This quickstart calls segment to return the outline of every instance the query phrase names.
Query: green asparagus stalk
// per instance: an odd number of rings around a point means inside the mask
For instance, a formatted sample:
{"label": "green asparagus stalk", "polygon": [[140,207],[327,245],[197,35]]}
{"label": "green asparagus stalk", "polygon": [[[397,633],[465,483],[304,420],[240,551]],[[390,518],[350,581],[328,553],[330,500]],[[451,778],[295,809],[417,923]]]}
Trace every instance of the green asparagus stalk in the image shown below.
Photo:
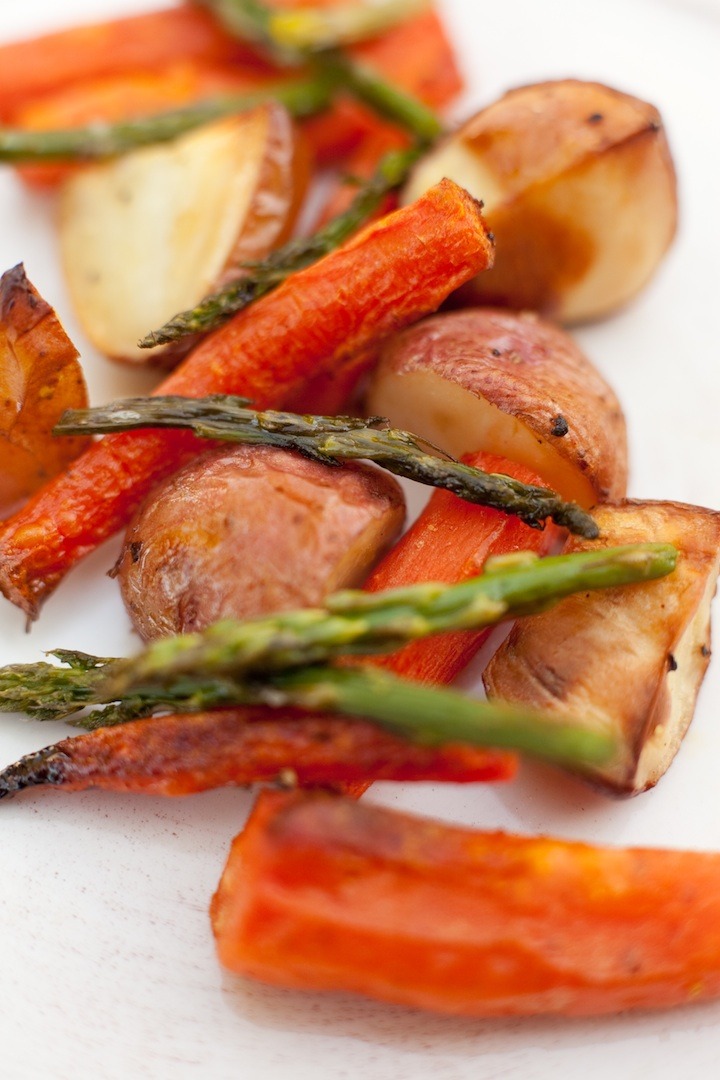
{"label": "green asparagus stalk", "polygon": [[36,132],[19,129],[0,128],[0,161],[11,163],[66,161],[87,161],[107,158],[149,145],[172,140],[211,121],[241,113],[269,102],[281,102],[295,118],[307,117],[324,110],[330,103],[335,89],[330,73],[317,72],[303,79],[280,82],[263,90],[238,94],[219,95],[185,107],[142,118],[128,119],[112,123],[98,123],[74,129]]}
{"label": "green asparagus stalk", "polygon": [[11,666],[0,669],[0,711],[22,712],[37,719],[62,719],[90,705],[110,704],[110,712],[98,716],[101,724],[114,723],[165,708],[200,709],[220,705],[259,702],[269,704],[277,689],[287,685],[273,680],[289,671],[331,662],[339,656],[386,652],[433,633],[484,627],[508,618],[540,611],[571,593],[646,581],[672,572],[678,554],[671,545],[645,544],[540,559],[527,553],[490,560],[484,574],[460,585],[425,584],[373,594],[350,589],[330,595],[324,609],[306,609],[240,622],[226,619],[202,632],[159,640],[130,660],[89,657],[85,654],[58,650],[54,655],[70,669],[43,663]]}
{"label": "green asparagus stalk", "polygon": [[370,459],[394,474],[425,484],[446,489],[468,501],[483,504],[516,515],[531,526],[540,527],[548,517],[577,534],[590,538],[598,537],[598,529],[591,516],[574,503],[565,502],[552,490],[525,484],[502,474],[491,474],[429,451],[420,438],[406,431],[389,428],[384,418],[374,417],[367,420],[350,417],[313,416],[274,411],[257,411],[249,408],[247,399],[222,394],[199,399],[167,396],[130,399],[94,409],[66,411],[53,433],[63,435],[80,435],[115,432],[150,427],[188,428],[202,438],[296,450],[308,457],[331,466],[345,460]]}
{"label": "green asparagus stalk", "polygon": [[438,116],[418,99],[393,86],[367,66],[360,64],[344,53],[337,51],[329,51],[316,60],[317,69],[324,73],[337,85],[341,85],[348,92],[369,106],[378,114],[411,134],[420,145],[428,146],[443,134],[444,127]]}
{"label": "green asparagus stalk", "polygon": [[387,154],[381,161],[371,179],[360,188],[348,209],[336,217],[310,237],[292,240],[274,252],[263,261],[248,266],[246,274],[206,297],[193,308],[177,314],[160,328],[151,332],[138,343],[141,348],[150,348],[178,340],[188,335],[209,332],[225,322],[233,315],[282,283],[288,276],[314,263],[344,242],[380,207],[385,197],[402,184],[421,152],[419,146]]}
{"label": "green asparagus stalk", "polygon": [[232,33],[260,45],[279,63],[299,64],[311,60],[316,69],[389,120],[406,130],[421,144],[432,143],[443,131],[443,125],[435,113],[416,98],[400,90],[338,50],[338,46],[379,32],[408,17],[423,6],[411,0],[388,0],[363,7],[317,11],[277,12],[257,0],[201,0]]}
{"label": "green asparagus stalk", "polygon": [[[560,765],[580,768],[605,763],[617,750],[611,735],[539,713],[495,702],[480,701],[451,690],[425,687],[376,669],[321,667],[277,675],[258,685],[237,684],[237,704],[266,704],[274,708],[297,707],[316,712],[330,712],[368,720],[404,739],[424,745],[439,746],[450,743],[510,749]],[[65,744],[50,746],[29,755],[0,771],[0,799],[30,786],[64,783],[72,769]],[[127,718],[99,711],[77,723],[91,731]]]}
{"label": "green asparagus stalk", "polygon": [[393,651],[407,642],[443,631],[475,629],[542,610],[571,593],[648,580],[672,571],[678,554],[671,545],[638,545],[545,558],[527,557],[495,560],[482,575],[456,586],[428,583],[373,594],[351,589],[328,596],[324,607],[282,613],[243,622],[224,620],[201,632],[169,638],[152,643],[136,657],[112,666],[107,690],[117,697],[151,686],[168,686],[175,677],[201,673],[205,677],[229,676],[238,679],[331,661],[340,656]]}

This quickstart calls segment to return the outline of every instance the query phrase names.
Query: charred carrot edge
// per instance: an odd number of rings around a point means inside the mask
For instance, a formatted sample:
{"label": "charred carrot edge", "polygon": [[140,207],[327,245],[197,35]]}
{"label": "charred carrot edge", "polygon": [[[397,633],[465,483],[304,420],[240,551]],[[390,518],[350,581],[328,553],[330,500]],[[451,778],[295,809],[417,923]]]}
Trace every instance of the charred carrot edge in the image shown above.
{"label": "charred carrot edge", "polygon": [[0,116],[6,119],[27,102],[42,95],[54,93],[72,84],[131,71],[151,71],[166,64],[186,60],[248,65],[260,71],[269,69],[269,65],[248,45],[231,37],[208,12],[193,4],[184,4],[178,7],[82,26],[0,46]]}
{"label": "charred carrot edge", "polygon": [[383,732],[374,725],[347,719],[257,708],[253,709],[224,709],[206,713],[173,715],[134,721],[67,739],[27,756],[0,773],[0,797],[28,787],[51,785],[71,792],[93,787],[109,790],[171,796],[186,795],[228,785],[240,785],[286,779],[308,786],[379,780],[470,782],[512,779],[516,761],[511,754],[462,746],[420,747]]}
{"label": "charred carrot edge", "polygon": [[[34,131],[64,130],[99,121],[108,122],[151,115],[179,107],[222,93],[253,91],[267,85],[269,80],[265,75],[249,69],[187,61],[148,71],[132,71],[71,85],[32,101],[17,110],[12,119],[13,126]],[[50,187],[58,184],[83,166],[74,164],[59,163],[18,166],[17,171],[26,183],[39,187]]]}
{"label": "charred carrot edge", "polygon": [[[257,407],[279,406],[308,378],[369,347],[372,342],[436,309],[449,292],[492,263],[492,247],[478,204],[452,181],[443,181],[413,204],[369,226],[347,244],[291,278],[202,342],[157,390],[196,398],[210,393],[234,393],[251,398]],[[126,523],[150,488],[200,449],[194,437],[184,432],[136,432],[107,437],[80,456],[68,470],[38,492],[0,531],[0,591],[34,619],[44,600],[73,565]]]}
{"label": "charred carrot edge", "polygon": [[662,850],[612,849],[545,838],[527,838],[466,830],[323,794],[265,792],[261,796],[244,832],[235,840],[211,910],[219,959],[229,969],[275,984],[313,990],[348,989],[380,999],[451,1014],[485,1017],[543,1014],[596,1015],[634,1008],[663,1008],[720,995],[720,855]]}
{"label": "charred carrot edge", "polygon": [[[438,109],[446,108],[462,90],[463,83],[450,42],[438,13],[431,10],[395,27],[387,33],[373,40],[353,47],[350,51],[360,61],[392,80],[396,85],[419,98],[426,104]],[[368,109],[354,101],[342,98],[328,112],[304,122],[303,127],[320,166],[345,162],[346,157],[357,149],[365,139],[379,134],[387,125]]]}
{"label": "charred carrot edge", "polygon": [[[534,530],[518,519],[485,507],[471,505],[448,492],[436,490],[418,519],[376,568],[363,587],[373,592],[423,581],[461,582],[478,574],[489,557],[531,549],[542,556],[561,546],[565,531],[549,522],[543,531]],[[449,684],[467,665],[491,633],[490,629],[440,635],[415,642],[390,655],[373,658],[370,662],[389,668],[398,675],[423,682]],[[523,482],[542,485],[543,481],[531,469],[499,456],[479,452],[465,456],[464,462],[490,472],[503,473]]]}

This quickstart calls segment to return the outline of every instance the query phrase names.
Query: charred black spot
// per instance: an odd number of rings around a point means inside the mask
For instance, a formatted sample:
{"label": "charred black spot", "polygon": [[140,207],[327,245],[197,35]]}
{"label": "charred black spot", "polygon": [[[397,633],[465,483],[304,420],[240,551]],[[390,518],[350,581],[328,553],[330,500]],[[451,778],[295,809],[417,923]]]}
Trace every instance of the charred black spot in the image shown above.
{"label": "charred black spot", "polygon": [[673,654],[671,652],[668,656],[667,665],[668,663],[668,671],[672,672],[673,671],[677,670],[678,666],[677,662]]}
{"label": "charred black spot", "polygon": [[596,112],[588,116],[587,122],[591,124],[596,124],[602,122],[605,116],[601,113]]}
{"label": "charred black spot", "polygon": [[701,654],[705,659],[711,655],[711,650],[704,642],[701,646]]}
{"label": "charred black spot", "polygon": [[139,561],[142,549],[142,541],[133,541],[128,546],[130,556],[133,563],[137,563]]}
{"label": "charred black spot", "polygon": [[500,350],[499,349],[495,347],[491,349],[491,355],[495,357],[499,357],[502,355]]}
{"label": "charred black spot", "polygon": [[561,415],[559,414],[552,419],[551,433],[552,435],[558,437],[564,437],[569,432],[569,426],[567,420]]}

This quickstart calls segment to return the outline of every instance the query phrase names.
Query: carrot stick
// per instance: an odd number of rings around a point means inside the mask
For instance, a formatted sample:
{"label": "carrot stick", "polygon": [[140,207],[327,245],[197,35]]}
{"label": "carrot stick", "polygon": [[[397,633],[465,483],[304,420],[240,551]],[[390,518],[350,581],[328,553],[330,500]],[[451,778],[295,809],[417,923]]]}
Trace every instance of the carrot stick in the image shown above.
{"label": "carrot stick", "polygon": [[[210,393],[236,393],[251,398],[257,407],[278,406],[309,377],[367,348],[372,342],[436,309],[457,286],[491,264],[492,249],[478,204],[456,184],[445,180],[413,204],[366,228],[346,245],[295,275],[206,338],[157,390],[195,398]],[[151,431],[110,435],[81,455],[70,468],[41,490],[0,532],[0,591],[33,618],[65,573],[79,560],[124,525],[153,485],[198,451],[199,445],[189,432]]]}
{"label": "carrot stick", "polygon": [[544,838],[523,838],[454,827],[323,794],[264,792],[244,832],[234,842],[211,911],[220,963],[233,970],[278,985],[314,990],[349,989],[380,999],[452,1014],[480,1017],[542,1014],[595,1015],[633,1008],[661,1008],[720,995],[720,854],[641,849],[611,849]]}
{"label": "carrot stick", "polygon": [[265,708],[236,708],[193,714],[171,715],[133,721],[70,738],[32,754],[0,773],[0,796],[29,787],[51,785],[69,792],[91,788],[171,796],[187,795],[227,785],[242,785],[288,778],[302,785],[329,785],[357,781],[380,780],[470,782],[511,779],[515,771],[515,757],[510,754],[467,746],[423,747],[395,737],[366,722],[286,710],[281,714]]}
{"label": "carrot stick", "polygon": [[228,34],[208,12],[192,4],[184,4],[178,7],[75,28],[0,46],[0,117],[6,119],[32,99],[80,82],[140,70],[150,72],[159,67],[184,60],[193,60],[216,64],[244,64],[261,71],[270,67],[251,47]]}
{"label": "carrot stick", "polygon": [[[486,560],[491,557],[529,549],[543,556],[561,545],[565,531],[549,522],[543,531],[533,529],[518,519],[488,508],[469,504],[449,492],[436,490],[418,519],[376,568],[364,585],[365,589],[374,592],[424,581],[459,583],[480,573]],[[422,682],[448,684],[463,670],[491,633],[490,628],[479,631],[454,632],[416,641],[389,655],[376,657],[369,661],[388,668],[399,675]],[[465,456],[464,462],[490,472],[505,473],[523,482],[542,486],[543,481],[530,469],[499,456],[480,452]]]}

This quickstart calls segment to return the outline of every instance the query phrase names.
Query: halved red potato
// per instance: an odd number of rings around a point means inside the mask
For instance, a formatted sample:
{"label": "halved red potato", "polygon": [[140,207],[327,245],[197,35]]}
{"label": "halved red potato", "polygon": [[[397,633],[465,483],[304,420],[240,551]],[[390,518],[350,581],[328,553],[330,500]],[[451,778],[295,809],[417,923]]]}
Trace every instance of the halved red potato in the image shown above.
{"label": "halved red potato", "polygon": [[52,429],[66,409],[87,407],[87,391],[77,351],[65,333],[53,309],[39,294],[27,278],[23,267],[21,263],[0,277],[0,517],[4,516],[51,477],[67,466],[87,445],[88,439],[81,437],[59,439],[52,436]]}
{"label": "halved red potato", "polygon": [[515,313],[485,308],[436,315],[400,333],[385,344],[368,395],[370,411],[388,417],[394,425],[414,431],[457,457],[482,450],[528,465],[564,497],[588,507],[601,500],[624,496],[627,480],[627,447],[624,417],[615,394],[567,333],[533,313]]}
{"label": "halved red potato", "polygon": [[409,181],[402,197],[410,202],[440,178],[449,176],[483,201],[485,215],[496,238],[495,268],[464,286],[456,298],[463,303],[486,303],[538,310],[566,323],[602,316],[630,299],[651,279],[675,233],[677,216],[676,175],[660,114],[652,105],[601,84],[568,79],[527,86],[512,90],[472,118],[422,159]]}
{"label": "halved red potato", "polygon": [[484,680],[489,696],[535,707],[560,716],[570,716],[595,730],[610,731],[618,740],[619,752],[611,763],[593,768],[588,774],[594,782],[619,794],[635,794],[655,785],[668,768],[691,721],[698,691],[710,658],[710,607],[720,566],[720,512],[678,503],[628,501],[598,507],[595,512],[603,540],[596,542],[572,538],[567,550],[587,550],[598,546],[633,543],[650,539],[675,544],[680,554],[676,571],[667,577],[651,583],[568,598],[547,613],[518,621],[486,669]]}
{"label": "halved red potato", "polygon": [[373,565],[400,534],[406,513],[401,488],[389,474],[359,463],[332,468],[289,451],[263,447],[225,445],[203,455],[156,489],[129,527],[115,572],[119,577],[123,600],[142,639],[198,630],[224,617],[246,618],[282,610],[317,605],[335,589],[360,585]]}
{"label": "halved red potato", "polygon": [[65,182],[60,197],[60,245],[72,301],[88,337],[100,351],[115,359],[142,363],[186,351],[187,345],[151,351],[137,349],[138,340],[180,311],[192,307],[215,286],[240,274],[240,265],[260,259],[288,237],[308,182],[307,162],[289,114],[278,105],[271,105],[205,126],[174,141],[134,151],[106,163],[89,166]]}

